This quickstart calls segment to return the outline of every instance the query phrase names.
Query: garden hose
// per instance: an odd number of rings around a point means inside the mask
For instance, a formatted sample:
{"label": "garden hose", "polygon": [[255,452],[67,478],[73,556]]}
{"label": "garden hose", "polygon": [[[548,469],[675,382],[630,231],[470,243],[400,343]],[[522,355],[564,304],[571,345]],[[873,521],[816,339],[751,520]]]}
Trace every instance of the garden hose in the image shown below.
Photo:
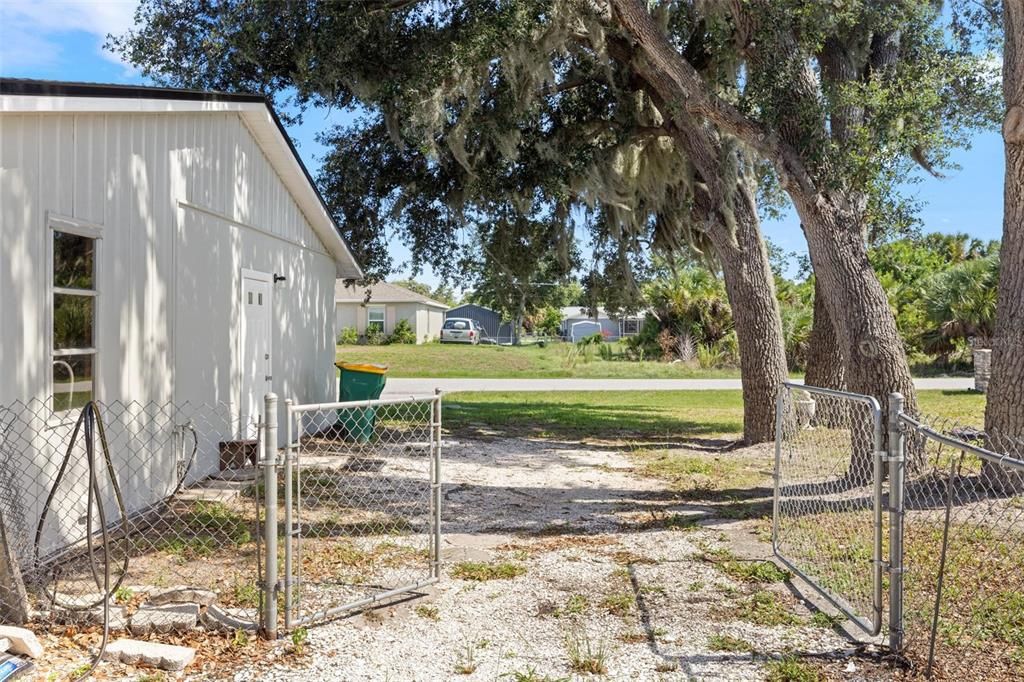
{"label": "garden hose", "polygon": [[[53,590],[44,589],[52,604],[71,611],[88,611],[102,604],[103,610],[103,634],[99,648],[88,669],[75,679],[80,680],[89,676],[99,663],[105,651],[109,637],[110,611],[110,598],[119,587],[127,574],[129,555],[127,547],[122,560],[122,570],[115,582],[111,585],[110,547],[111,543],[95,460],[95,436],[98,435],[108,478],[111,484],[117,509],[120,514],[123,537],[127,546],[129,534],[129,527],[126,510],[112,461],[103,422],[96,403],[92,401],[85,404],[73,430],[67,450],[42,510],[35,534],[34,557],[36,568],[40,565],[40,549],[44,526],[57,492],[70,463],[79,434],[83,432],[89,476],[86,516],[86,544],[90,568],[95,584],[102,592],[100,599],[90,604],[59,604],[57,586],[60,570],[56,565],[53,570]],[[98,516],[100,527],[100,545],[104,551],[102,579],[97,571],[93,533],[93,512]]]}

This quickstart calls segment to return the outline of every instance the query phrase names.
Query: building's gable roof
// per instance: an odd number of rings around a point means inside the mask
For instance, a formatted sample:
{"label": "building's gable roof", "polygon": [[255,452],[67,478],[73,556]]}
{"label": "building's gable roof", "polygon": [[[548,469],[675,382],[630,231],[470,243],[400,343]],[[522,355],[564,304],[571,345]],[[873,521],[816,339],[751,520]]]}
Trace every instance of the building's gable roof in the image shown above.
{"label": "building's gable roof", "polygon": [[237,112],[246,125],[315,232],[337,264],[337,277],[351,279],[361,278],[363,273],[283,125],[266,98],[261,95],[215,92],[155,87],[0,78],[0,112],[39,113],[112,113]]}
{"label": "building's gable roof", "polygon": [[[335,282],[335,303],[352,303],[361,304],[365,302],[372,304],[379,303],[416,303],[445,310],[449,310],[449,306],[400,286],[384,282],[363,286],[348,284],[340,279]],[[370,293],[369,300],[367,301],[367,289]]]}

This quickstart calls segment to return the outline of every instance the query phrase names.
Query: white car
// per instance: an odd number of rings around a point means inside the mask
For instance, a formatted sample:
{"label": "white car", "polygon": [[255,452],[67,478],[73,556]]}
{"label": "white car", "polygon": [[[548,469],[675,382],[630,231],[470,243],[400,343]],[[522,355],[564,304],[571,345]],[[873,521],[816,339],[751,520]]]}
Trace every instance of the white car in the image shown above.
{"label": "white car", "polygon": [[448,318],[443,325],[440,334],[440,343],[466,343],[476,345],[480,342],[485,333],[479,323],[474,320],[467,318]]}

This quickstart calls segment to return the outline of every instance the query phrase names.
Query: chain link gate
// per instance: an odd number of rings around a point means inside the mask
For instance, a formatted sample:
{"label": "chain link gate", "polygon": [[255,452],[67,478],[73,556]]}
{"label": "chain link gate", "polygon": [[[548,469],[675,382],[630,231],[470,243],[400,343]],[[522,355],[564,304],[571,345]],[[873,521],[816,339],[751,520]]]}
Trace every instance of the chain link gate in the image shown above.
{"label": "chain link gate", "polygon": [[441,394],[427,397],[300,405],[286,401],[286,455],[279,496],[284,518],[284,626],[288,629],[322,621],[416,591],[438,581],[440,574],[440,508]]}
{"label": "chain link gate", "polygon": [[878,635],[882,626],[882,545],[883,541],[882,484],[883,480],[882,411],[873,397],[784,382],[779,393],[776,414],[775,486],[772,537],[773,551],[782,563],[803,579],[867,634]]}

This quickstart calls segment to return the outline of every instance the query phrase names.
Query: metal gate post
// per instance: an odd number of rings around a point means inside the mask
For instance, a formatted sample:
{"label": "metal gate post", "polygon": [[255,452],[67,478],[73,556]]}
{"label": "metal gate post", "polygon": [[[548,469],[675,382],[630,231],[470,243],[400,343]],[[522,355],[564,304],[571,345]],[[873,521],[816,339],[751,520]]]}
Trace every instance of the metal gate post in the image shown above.
{"label": "metal gate post", "polygon": [[264,633],[267,638],[273,640],[277,638],[277,606],[276,602],[277,582],[277,538],[278,534],[277,513],[277,445],[278,441],[277,394],[267,393],[264,399],[265,426],[264,433],[264,448],[262,464],[264,476],[265,536],[265,570],[263,590],[264,610]]}
{"label": "metal gate post", "polygon": [[903,646],[903,538],[904,504],[905,442],[900,420],[904,404],[904,397],[897,392],[889,395],[888,416],[888,454],[890,487],[889,494],[890,533],[889,562],[890,583],[889,596],[889,646],[892,653],[899,653]]}
{"label": "metal gate post", "polygon": [[284,620],[286,631],[290,631],[292,627],[293,606],[292,601],[292,559],[293,539],[295,535],[292,512],[293,466],[294,453],[293,448],[293,422],[295,418],[292,409],[293,402],[290,398],[285,400],[286,410],[284,470],[284,500],[285,528],[284,541],[285,545],[284,562]]}
{"label": "metal gate post", "polygon": [[432,479],[431,483],[432,495],[431,502],[433,518],[433,560],[431,564],[431,578],[440,579],[441,563],[441,453],[442,427],[442,393],[440,389],[435,389],[435,398],[431,406],[432,418],[432,436],[433,446]]}

